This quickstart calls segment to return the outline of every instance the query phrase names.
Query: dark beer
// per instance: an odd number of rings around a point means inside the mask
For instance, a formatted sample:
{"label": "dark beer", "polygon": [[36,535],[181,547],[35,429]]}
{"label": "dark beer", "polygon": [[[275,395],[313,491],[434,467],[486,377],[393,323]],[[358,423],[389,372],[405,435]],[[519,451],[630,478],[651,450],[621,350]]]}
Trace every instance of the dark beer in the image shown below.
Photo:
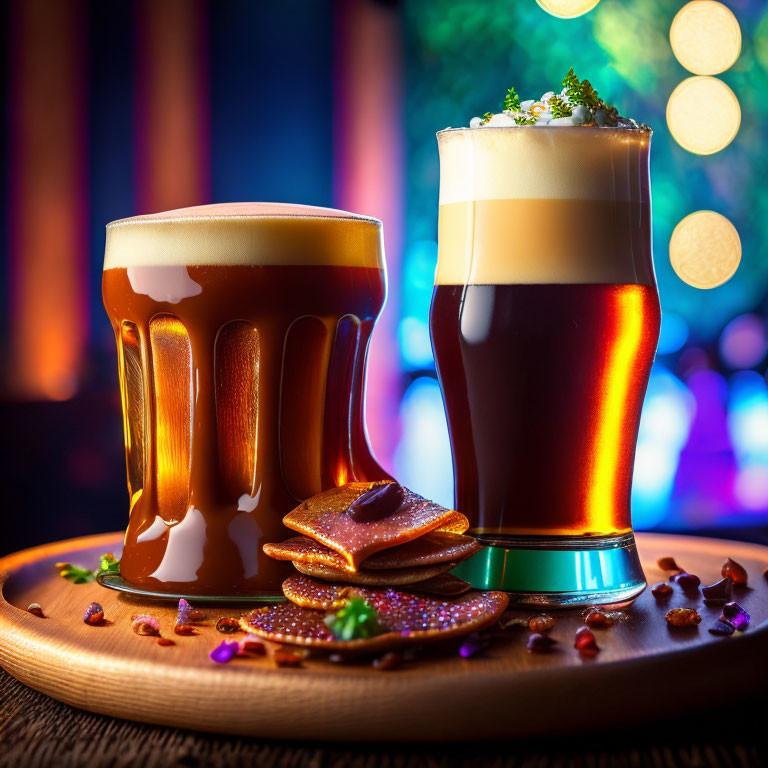
{"label": "dark beer", "polygon": [[351,480],[375,480],[387,477],[371,455],[365,432],[363,406],[364,366],[368,340],[386,295],[377,222],[323,209],[250,205],[238,208],[213,206],[130,220],[110,226],[103,282],[104,301],[117,337],[131,510],[120,573],[131,584],[156,591],[224,595],[278,592],[288,570],[262,553],[262,543],[286,538],[281,518],[302,499]]}
{"label": "dark beer", "polygon": [[647,130],[516,127],[448,130],[438,134],[441,160],[439,256],[431,314],[431,334],[448,422],[454,462],[456,508],[469,517],[474,534],[515,539],[521,549],[520,537],[613,537],[631,533],[630,494],[635,447],[643,399],[658,338],[660,313],[651,257]]}
{"label": "dark beer", "polygon": [[[454,454],[456,505],[472,522],[474,533],[509,535],[613,535],[631,531],[629,500],[634,450],[642,401],[658,335],[659,309],[655,289],[642,285],[437,285],[432,304],[432,334]],[[459,328],[480,325],[484,328],[469,341]]]}

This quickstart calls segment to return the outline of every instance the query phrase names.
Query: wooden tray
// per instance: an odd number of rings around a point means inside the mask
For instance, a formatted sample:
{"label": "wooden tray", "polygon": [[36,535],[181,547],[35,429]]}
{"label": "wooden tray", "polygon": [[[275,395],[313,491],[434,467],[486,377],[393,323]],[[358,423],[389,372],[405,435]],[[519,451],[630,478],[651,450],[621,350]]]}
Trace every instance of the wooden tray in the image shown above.
{"label": "wooden tray", "polygon": [[[768,583],[761,574],[768,564],[768,547],[709,539],[647,534],[637,536],[649,584],[665,579],[654,563],[659,556],[671,555],[706,584],[719,578],[720,566],[729,555],[747,567],[751,585],[734,596],[753,616],[749,631],[720,639],[707,633],[721,608],[704,606],[700,596],[690,601],[678,592],[660,606],[647,590],[627,612],[627,620],[597,633],[602,652],[593,661],[582,661],[571,645],[582,615],[577,611],[558,613],[553,635],[561,644],[552,655],[530,655],[525,648],[526,630],[513,628],[484,656],[463,661],[453,649],[433,652],[398,670],[382,673],[365,664],[333,664],[323,660],[308,660],[301,669],[277,669],[270,658],[239,658],[226,665],[213,664],[207,654],[223,638],[213,627],[217,616],[234,615],[243,608],[204,608],[209,618],[196,637],[175,637],[171,630],[175,609],[166,603],[138,601],[92,584],[74,585],[57,576],[53,563],[64,560],[90,566],[103,552],[120,550],[121,534],[108,534],[61,542],[20,552],[0,560],[0,664],[22,682],[69,704],[99,713],[165,725],[272,738],[338,740],[449,741],[539,736],[580,731],[600,734],[610,728],[679,714],[739,699],[763,689],[768,681]],[[159,617],[163,633],[177,641],[174,647],[159,647],[155,638],[138,637],[129,629],[129,616],[143,608]],[[668,630],[663,617],[668,607],[695,606],[704,617],[701,626],[690,630]],[[80,620],[85,607],[94,599],[103,605],[108,625],[90,628]],[[40,619],[24,611],[29,602],[40,602],[48,618]]]}

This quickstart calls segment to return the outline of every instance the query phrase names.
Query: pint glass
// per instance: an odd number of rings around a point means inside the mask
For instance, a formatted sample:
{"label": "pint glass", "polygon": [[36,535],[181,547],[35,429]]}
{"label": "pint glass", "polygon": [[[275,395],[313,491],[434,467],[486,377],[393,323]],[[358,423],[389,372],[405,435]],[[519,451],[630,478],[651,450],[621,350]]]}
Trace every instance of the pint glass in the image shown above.
{"label": "pint glass", "polygon": [[133,587],[167,594],[225,596],[278,594],[289,569],[263,554],[261,544],[286,538],[281,518],[302,499],[351,480],[378,480],[387,477],[370,453],[364,423],[363,385],[367,342],[386,295],[380,222],[331,209],[269,204],[234,204],[199,207],[117,221],[108,226],[103,282],[103,300],[116,334],[131,513],[120,566],[122,578]]}
{"label": "pint glass", "polygon": [[471,519],[471,531],[487,546],[455,572],[477,587],[509,590],[516,602],[554,606],[622,602],[636,597],[646,585],[634,545],[630,515],[631,480],[641,408],[658,338],[660,311],[652,261],[649,168],[650,130],[540,126],[444,130],[438,134],[440,169],[439,252],[430,321],[434,353],[448,421],[454,463],[456,508]]}

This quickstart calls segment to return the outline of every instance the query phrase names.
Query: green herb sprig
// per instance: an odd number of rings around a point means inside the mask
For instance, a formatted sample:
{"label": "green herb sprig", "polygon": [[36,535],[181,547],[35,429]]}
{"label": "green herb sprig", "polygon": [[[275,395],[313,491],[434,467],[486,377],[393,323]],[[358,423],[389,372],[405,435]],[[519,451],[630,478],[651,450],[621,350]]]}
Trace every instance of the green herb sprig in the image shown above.
{"label": "green herb sprig", "polygon": [[518,112],[520,109],[520,100],[519,96],[516,92],[514,87],[510,87],[507,92],[504,99],[504,111]]}
{"label": "green herb sprig", "polygon": [[572,115],[572,106],[564,101],[560,96],[555,95],[550,98],[548,108],[554,118],[568,117]]}
{"label": "green herb sprig", "polygon": [[347,600],[345,605],[336,612],[328,615],[323,619],[326,625],[337,639],[345,641],[368,638],[381,634],[383,630],[379,624],[376,610],[363,599],[354,597]]}
{"label": "green herb sprig", "polygon": [[59,562],[55,564],[55,568],[59,571],[60,576],[76,584],[84,584],[92,582],[100,575],[104,573],[114,573],[119,574],[119,560],[111,553],[106,553],[100,557],[99,567],[92,570],[66,562]]}

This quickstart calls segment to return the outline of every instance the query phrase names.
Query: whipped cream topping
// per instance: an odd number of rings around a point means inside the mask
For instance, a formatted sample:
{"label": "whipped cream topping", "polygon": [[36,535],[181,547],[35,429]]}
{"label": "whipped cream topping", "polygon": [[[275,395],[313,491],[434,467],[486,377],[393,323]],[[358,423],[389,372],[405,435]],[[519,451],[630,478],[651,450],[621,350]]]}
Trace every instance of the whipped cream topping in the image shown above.
{"label": "whipped cream topping", "polygon": [[469,124],[469,128],[536,126],[574,126],[607,127],[629,129],[648,129],[632,119],[620,115],[615,107],[605,103],[598,95],[588,80],[579,81],[571,69],[562,82],[562,89],[557,93],[548,90],[538,98],[521,101],[513,88],[509,89],[504,101],[504,108],[498,113],[487,113],[481,117],[473,117]]}

